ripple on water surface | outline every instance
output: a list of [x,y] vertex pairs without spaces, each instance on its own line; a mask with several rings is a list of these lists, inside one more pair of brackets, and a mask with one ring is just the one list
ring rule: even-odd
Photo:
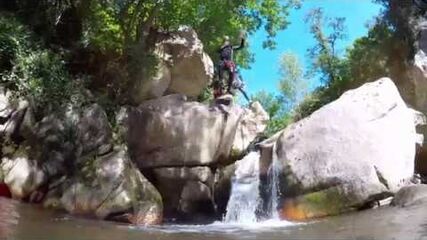
[[148,227],[140,228],[108,222],[82,219],[44,210],[38,207],[19,203],[10,200],[0,199],[0,239],[27,240],[39,239],[54,240],[110,240],[115,239],[138,240],[244,240],[266,239],[273,240],[296,239],[427,239],[426,225],[427,221],[427,206],[419,205],[407,208],[400,208],[386,207],[381,209],[371,210],[348,214],[342,216],[326,218],[318,221],[305,224],[296,224],[283,221],[268,221],[249,224],[228,223],[218,222],[207,225],[166,225],[155,227]]
[[168,224],[160,226],[148,227],[132,227],[130,228],[143,230],[148,231],[159,231],[167,233],[203,233],[207,234],[212,233],[233,234],[245,232],[263,232],[274,231],[278,229],[288,228],[286,227],[301,225],[300,223],[294,223],[286,221],[272,220],[267,220],[254,223],[235,223],[215,222],[211,224],[203,225],[188,225]]

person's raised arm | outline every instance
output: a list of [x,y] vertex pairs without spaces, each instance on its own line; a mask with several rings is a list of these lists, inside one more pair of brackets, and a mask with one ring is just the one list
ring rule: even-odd
[[240,37],[241,41],[239,46],[233,46],[233,50],[239,50],[245,47],[245,32],[243,31],[240,32]]
[[233,46],[234,51],[235,50],[239,50],[245,47],[245,40],[246,39],[242,38],[241,39],[240,45],[236,46]]

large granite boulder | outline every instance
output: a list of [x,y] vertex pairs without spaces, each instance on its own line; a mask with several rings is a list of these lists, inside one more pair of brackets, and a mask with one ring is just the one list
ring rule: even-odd
[[213,187],[214,175],[212,171],[209,167],[172,167],[168,168],[157,168],[153,170],[153,181],[163,198],[165,209],[165,216],[170,219],[174,218],[183,221],[200,222],[213,220],[216,212],[213,194]]
[[12,95],[10,91],[8,91],[2,87],[0,87],[0,118],[1,122],[8,119],[12,113],[16,110],[16,105],[15,107],[12,100],[11,102],[11,95]]
[[13,97],[11,92],[7,90],[0,86],[0,138],[2,142],[7,141],[15,140],[19,136],[20,126],[28,109],[29,109],[29,105],[28,101],[21,99]]
[[[8,142],[4,144],[3,149],[3,155],[4,153],[10,160],[17,144],[30,150],[29,154],[32,162],[37,165],[42,166],[49,179],[70,173],[78,159],[90,155],[102,155],[111,151],[112,147],[112,130],[104,110],[98,104],[94,104],[78,109],[68,106],[65,113],[52,113],[46,115],[36,122],[32,107],[28,107],[16,113],[22,112],[21,120],[16,121],[16,132],[19,142]],[[8,122],[13,121],[13,113],[11,118]]]
[[65,180],[59,184],[55,184],[50,189],[44,201],[45,207],[53,207],[59,209],[64,209],[73,214],[87,216],[92,216],[101,219],[122,219],[138,225],[148,225],[161,223],[163,209],[161,196],[154,187],[144,177],[129,159],[125,148],[119,148],[108,154],[100,157],[86,159],[78,169],[74,177]]
[[146,76],[141,77],[134,87],[131,92],[132,98],[135,103],[140,103],[148,99],[158,98],[164,95],[166,91],[171,83],[171,74],[169,66],[166,61],[167,60],[158,59],[156,64],[154,73],[150,73]]
[[12,197],[15,199],[24,199],[29,198],[32,193],[34,193],[47,182],[48,176],[40,163],[29,157],[28,150],[23,149],[19,149],[11,156],[6,156],[2,158],[1,165],[1,172],[3,172],[3,180],[5,185],[7,185]]
[[415,128],[413,111],[406,106],[393,82],[389,79],[384,78],[372,83],[368,83],[357,89],[346,92],[337,100],[323,107],[307,118],[288,126],[279,137],[276,143],[276,149],[273,153],[281,166],[281,190],[284,197],[280,210],[282,218],[298,220],[336,214],[365,206],[371,202],[383,199],[395,193],[403,186],[408,184],[414,173],[414,161],[417,136]]
[[[399,61],[393,61],[398,63],[399,67],[394,67],[392,71],[401,73],[399,77],[393,76],[393,77],[405,102],[415,109],[425,114],[427,114],[427,23],[425,16],[425,5],[422,0],[408,1],[391,0],[389,6],[389,14],[393,19],[394,24],[397,28],[397,30],[402,37],[399,43],[400,48],[390,57],[401,56]],[[425,178],[427,175],[427,127],[425,126],[420,129],[424,136],[425,143],[421,147],[417,149],[416,166],[415,170]]]
[[227,165],[231,166],[240,156],[244,154],[248,147],[265,128],[269,117],[258,103],[253,103],[246,109],[234,104],[231,96],[225,96],[213,102],[209,105],[187,100],[184,95],[175,94],[144,102],[138,108],[129,108],[126,112],[122,110],[118,116],[118,127],[120,134],[126,138],[132,159],[156,187],[162,195],[165,205],[165,218],[187,221],[207,221],[212,220],[225,209],[230,187],[226,182],[230,175],[226,176],[218,176],[218,182],[214,185],[214,175],[219,172]]
[[97,104],[82,106],[69,105],[60,112],[52,112],[36,120],[32,108],[27,105],[20,104],[5,116],[3,137],[6,137],[2,146],[1,177],[1,183],[11,194],[12,198],[33,202],[43,201],[45,206],[63,209],[73,214],[78,214],[105,219],[109,219],[129,222],[137,224],[156,224],[162,221],[163,210],[161,196],[157,191],[144,177],[129,159],[127,149],[123,147],[113,150],[113,141],[112,130],[105,111]]
[[267,126],[269,120],[269,116],[267,112],[263,108],[259,102],[252,102],[248,108],[244,108],[244,112],[242,117],[237,127],[236,135],[234,139],[233,147],[233,151],[243,153],[248,147],[256,138],[258,136],[263,133]]
[[[413,64],[410,72],[411,82],[414,86],[413,95],[413,99],[412,104],[414,108],[421,112],[425,114],[427,113],[427,57],[423,50],[419,50],[419,52],[415,55]],[[427,126],[419,126],[420,130],[424,136],[424,141],[422,145],[418,149],[417,153],[416,166],[416,171],[425,177],[427,176]],[[427,36],[425,36],[425,41],[427,45]]]
[[209,56],[204,52],[202,43],[194,30],[188,27],[181,27],[177,32],[172,34],[170,38],[166,39],[159,43],[158,48],[158,54],[161,56],[167,56],[171,62],[171,66],[170,70],[171,74],[171,82],[167,90],[170,93],[178,93],[193,97],[197,97],[208,84],[211,80],[214,72],[213,63]]
[[93,153],[99,155],[105,154],[111,150],[112,146],[112,130],[105,111],[97,104],[93,104],[84,109],[84,110],[78,121],[77,126],[77,139],[82,155],[85,155],[89,153]]
[[232,187],[232,178],[234,175],[236,168],[236,164],[234,163],[226,166],[220,167],[215,171],[214,180],[214,199],[216,207],[218,217],[223,217],[226,212],[226,210],[231,193]]
[[427,202],[427,185],[421,184],[419,185],[414,185],[406,186],[400,189],[396,194],[393,199],[390,205],[402,207],[407,207],[418,204],[426,204]]
[[127,139],[132,158],[138,165],[141,169],[146,168],[171,167],[216,165],[225,162],[229,159],[235,136],[238,125],[243,113],[243,109],[232,104],[228,105],[216,104],[210,106],[197,102],[187,101],[185,96],[181,95],[170,95],[158,99],[145,102],[138,107],[129,109],[127,120]]
[[188,27],[181,27],[176,31],[168,34],[158,33],[160,41],[155,45],[155,55],[157,59],[157,63],[156,72],[147,79],[147,76],[143,76],[134,89],[133,96],[135,102],[140,103],[147,99],[157,98],[167,94],[176,93],[183,94],[189,97],[197,97],[210,82],[213,77],[214,71],[213,63],[209,56],[204,51],[202,43],[194,30]]

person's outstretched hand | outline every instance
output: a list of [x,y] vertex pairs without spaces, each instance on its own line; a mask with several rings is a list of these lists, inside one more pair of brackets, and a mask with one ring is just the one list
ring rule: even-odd
[[241,39],[245,39],[246,37],[246,32],[247,31],[241,30],[239,34],[239,38]]

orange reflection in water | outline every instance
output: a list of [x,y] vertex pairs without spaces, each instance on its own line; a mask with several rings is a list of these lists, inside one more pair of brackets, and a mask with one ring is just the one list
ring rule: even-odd
[[0,198],[0,239],[6,239],[11,237],[14,232],[19,219],[19,215],[17,210],[16,203],[15,201],[1,197]]

